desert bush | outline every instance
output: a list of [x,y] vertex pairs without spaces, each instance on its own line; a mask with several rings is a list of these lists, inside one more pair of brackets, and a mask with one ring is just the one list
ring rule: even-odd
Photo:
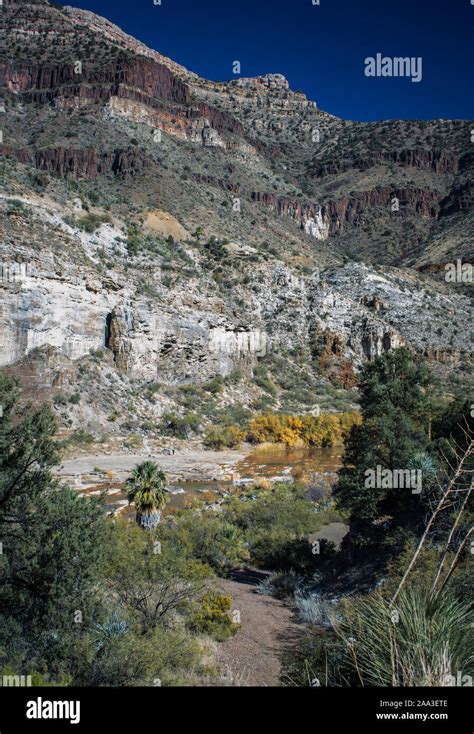
[[56,405],[65,405],[67,402],[67,396],[63,393],[58,393],[54,395],[53,400],[53,404]]
[[78,218],[74,223],[75,225],[88,233],[93,233],[97,229],[104,223],[111,223],[111,218],[109,214],[98,214],[88,213]]
[[[398,587],[403,575],[415,552],[417,544],[416,535],[410,534],[406,537],[403,549],[399,556],[392,558],[387,565],[383,584],[380,588],[381,593],[388,598],[392,598]],[[440,546],[436,543],[426,543],[419,554],[418,559],[411,572],[410,579],[410,586],[432,586],[436,577],[440,561]],[[466,553],[461,556],[450,579],[449,588],[456,597],[466,599],[471,599],[474,591],[474,581],[470,555]],[[449,567],[456,553],[454,546],[447,555],[446,566]],[[467,519],[468,527],[472,524],[472,517]]]
[[94,443],[96,439],[93,435],[84,430],[85,429],[80,428],[73,431],[67,438],[57,444],[62,448],[65,449],[72,447],[76,447],[79,448],[83,447],[87,447]]
[[295,606],[300,621],[311,626],[318,627],[328,627],[332,624],[329,612],[330,607],[326,601],[318,594],[312,594],[296,593],[294,599]]
[[235,448],[240,445],[246,434],[237,427],[239,426],[229,426],[221,429],[216,427],[209,428],[206,433],[203,440],[204,445],[208,448],[218,449],[222,449],[226,447],[231,448]]
[[219,426],[226,427],[231,425],[235,425],[242,429],[245,429],[251,416],[251,412],[240,404],[236,405],[229,405],[213,411],[212,418]]
[[313,632],[300,640],[297,645],[283,654],[281,660],[281,681],[283,685],[302,687],[327,686],[346,686],[357,685],[357,680],[353,677],[348,676],[343,673],[346,663],[346,655],[342,641],[329,631],[322,634]]
[[191,559],[174,544],[157,541],[158,536],[144,532],[138,527],[131,527],[121,523],[116,523],[109,548],[105,574],[106,578],[106,587],[117,602],[124,616],[141,634],[145,634],[163,624],[168,623],[177,615],[187,615],[189,604],[199,599],[208,586],[208,580],[212,575],[210,568],[199,560]]
[[75,683],[79,685],[98,686],[154,686],[159,681],[161,685],[181,685],[188,681],[190,669],[199,670],[200,661],[198,648],[190,633],[173,631],[159,627],[146,636],[136,635],[130,632],[112,638],[96,652],[89,653],[90,659],[76,676]]
[[288,571],[277,571],[270,574],[263,580],[256,589],[256,593],[263,594],[270,594],[280,599],[286,599],[291,598],[297,594],[303,584],[303,577],[297,573],[292,568]]
[[171,528],[160,528],[160,535],[168,542],[175,544],[190,558],[198,559],[206,563],[218,573],[225,574],[229,568],[240,566],[249,559],[249,553],[245,545],[244,536],[241,530],[213,513],[196,514],[183,513],[183,515],[175,519]]
[[21,200],[17,199],[8,199],[8,205],[7,214],[18,214],[26,211],[26,206]]
[[142,436],[138,434],[131,434],[126,438],[125,442],[125,446],[129,448],[135,449],[139,449],[143,447],[144,440]]
[[213,394],[217,394],[222,392],[224,383],[223,379],[219,374],[207,382],[203,384],[203,389],[208,392]]
[[[306,686],[318,685],[341,686],[449,686],[462,684],[463,678],[469,684],[474,672],[472,608],[468,602],[463,602],[448,593],[434,598],[421,586],[412,586],[403,590],[394,606],[377,592],[355,599],[346,600],[336,613],[330,610],[329,616],[334,626],[323,633],[318,629],[299,641],[297,646],[282,656],[282,682],[287,685]],[[317,604],[314,611],[317,620]]]
[[201,419],[196,413],[186,413],[183,417],[173,413],[165,413],[162,417],[159,428],[164,435],[177,437],[184,439],[188,438],[199,429]]
[[255,384],[269,394],[275,396],[277,391],[275,386],[273,382],[269,378],[265,376],[258,376],[254,378]]
[[268,442],[275,443],[279,442],[282,427],[281,420],[277,415],[262,415],[254,418],[250,421],[248,429],[248,440],[253,443],[259,443]]
[[315,513],[313,504],[303,498],[304,491],[292,485],[276,484],[271,489],[263,491],[251,502],[245,502],[235,499],[225,506],[223,514],[224,519],[241,530],[246,540],[252,561],[257,566],[270,569],[281,570],[312,568],[315,562],[307,536],[318,529],[322,523],[322,518]]
[[43,172],[35,172],[29,175],[33,185],[36,191],[45,189],[47,187],[50,180],[48,175]]
[[218,428],[211,428],[206,431],[203,441],[205,447],[220,450],[226,447],[226,436],[225,431],[221,430]]
[[218,641],[222,642],[232,636],[239,628],[241,624],[234,623],[231,615],[232,601],[231,597],[225,595],[216,590],[212,590],[203,597],[191,621],[191,629],[196,632],[209,635]]

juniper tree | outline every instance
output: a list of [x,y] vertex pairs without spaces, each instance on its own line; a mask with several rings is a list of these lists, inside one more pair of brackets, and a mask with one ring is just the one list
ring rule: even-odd
[[0,558],[0,647],[13,657],[20,649],[26,657],[33,656],[43,664],[54,652],[57,661],[67,654],[66,649],[85,628],[96,621],[100,604],[96,591],[97,572],[100,565],[107,534],[105,514],[101,500],[81,498],[76,492],[61,486],[52,477],[51,471],[59,459],[57,445],[54,439],[56,424],[50,409],[44,406],[36,410],[21,401],[18,383],[11,378],[0,375],[0,404],[2,408],[0,422],[0,540],[2,544]]
[[401,348],[367,363],[362,369],[360,379],[360,400],[363,424],[353,426],[347,441],[343,464],[335,494],[339,508],[350,515],[350,538],[354,544],[360,546],[395,540],[396,529],[411,528],[420,522],[420,505],[424,502],[423,489],[420,495],[412,493],[410,488],[385,488],[368,486],[367,471],[380,467],[394,471],[408,469],[429,447],[430,422],[433,409],[433,379],[428,369],[405,348]]

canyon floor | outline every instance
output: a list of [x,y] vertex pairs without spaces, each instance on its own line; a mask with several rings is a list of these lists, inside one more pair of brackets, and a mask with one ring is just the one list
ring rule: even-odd
[[74,482],[98,469],[105,473],[111,471],[116,475],[118,480],[125,479],[136,465],[146,460],[156,461],[165,472],[172,480],[180,479],[184,481],[208,481],[228,479],[232,479],[232,468],[246,456],[246,452],[234,450],[215,451],[200,449],[184,449],[171,454],[158,454],[145,452],[135,453],[97,453],[83,456],[63,461],[57,470],[56,475]]

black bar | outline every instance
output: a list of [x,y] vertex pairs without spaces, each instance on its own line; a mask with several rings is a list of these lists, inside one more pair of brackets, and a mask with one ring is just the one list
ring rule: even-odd
[[[272,721],[292,731],[304,726],[310,734],[325,731],[329,725],[331,731],[364,732],[449,732],[453,734],[472,734],[472,687],[417,688],[185,688],[39,688],[0,688],[0,734],[41,731],[63,732],[130,732],[134,734],[150,731],[181,730],[185,726],[195,728],[205,726],[211,731],[237,729],[246,732],[260,725],[263,731],[268,731]],[[42,711],[48,713],[48,701],[80,701],[79,722],[73,725],[68,719],[28,719],[26,715],[28,702],[42,702]],[[78,713],[74,707],[69,713]],[[62,714],[68,713],[63,706]]]

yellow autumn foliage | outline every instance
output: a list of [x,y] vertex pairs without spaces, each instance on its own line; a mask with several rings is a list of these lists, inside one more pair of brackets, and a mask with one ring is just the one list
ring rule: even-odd
[[346,412],[344,413],[323,414],[319,416],[306,415],[302,416],[263,414],[254,417],[249,423],[247,435],[247,440],[253,443],[282,443],[290,447],[303,444],[309,446],[329,447],[342,444],[350,431],[353,425],[361,423],[362,419],[358,412]]

